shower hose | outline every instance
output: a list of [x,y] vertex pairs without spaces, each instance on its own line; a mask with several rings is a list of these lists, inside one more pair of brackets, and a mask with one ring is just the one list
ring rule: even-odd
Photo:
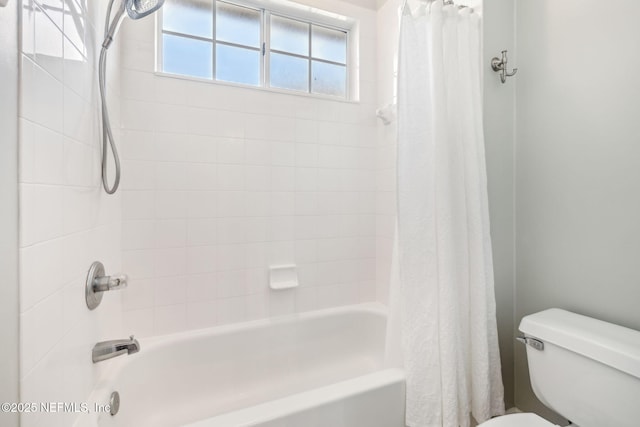
[[[108,48],[103,45],[101,51],[99,59],[99,89],[101,100],[102,132],[101,174],[103,187],[107,194],[114,194],[117,190],[119,186],[121,173],[121,167],[117,149],[114,139],[111,126],[106,98],[106,80],[107,54]],[[115,178],[112,186],[109,185],[107,173],[107,156],[108,146],[110,147],[113,157],[115,168]],[[111,11],[112,1],[108,7],[105,28],[105,38],[107,35]]]

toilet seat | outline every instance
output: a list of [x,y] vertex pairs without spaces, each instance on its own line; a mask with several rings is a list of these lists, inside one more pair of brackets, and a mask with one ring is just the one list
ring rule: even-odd
[[533,413],[517,413],[508,415],[496,417],[481,424],[477,427],[558,427],[558,426]]

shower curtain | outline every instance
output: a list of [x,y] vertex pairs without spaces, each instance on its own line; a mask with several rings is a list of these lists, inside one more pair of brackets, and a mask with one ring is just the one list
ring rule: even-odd
[[503,391],[497,333],[482,118],[480,55],[480,16],[470,10],[436,1],[413,11],[405,4],[402,15],[399,62],[398,93],[397,226],[391,287],[387,347],[388,365],[404,367],[407,377],[406,423],[410,427],[468,427],[470,413],[479,423],[504,412]]

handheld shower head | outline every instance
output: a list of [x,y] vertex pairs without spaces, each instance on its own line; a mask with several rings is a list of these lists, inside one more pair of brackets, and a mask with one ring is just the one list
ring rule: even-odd
[[140,19],[148,15],[153,13],[162,7],[164,0],[125,0],[125,4],[127,13],[130,18],[135,20]]
[[131,19],[136,20],[143,18],[153,13],[162,7],[164,3],[164,0],[121,0],[118,8],[112,20],[110,21],[113,4],[115,0],[111,0],[107,12],[107,20],[105,26],[105,38],[102,46],[107,49],[108,49],[111,44],[126,13]]

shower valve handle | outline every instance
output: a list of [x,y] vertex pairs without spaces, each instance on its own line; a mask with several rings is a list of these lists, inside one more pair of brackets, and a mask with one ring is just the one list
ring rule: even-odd
[[94,291],[101,292],[121,289],[127,287],[128,283],[128,276],[125,274],[120,273],[110,276],[104,276],[95,278],[93,283]]
[[120,273],[109,276],[105,275],[105,270],[103,264],[97,260],[90,267],[85,284],[85,298],[87,306],[90,310],[94,310],[101,302],[104,292],[114,290],[118,290],[127,287],[128,283],[128,275]]

